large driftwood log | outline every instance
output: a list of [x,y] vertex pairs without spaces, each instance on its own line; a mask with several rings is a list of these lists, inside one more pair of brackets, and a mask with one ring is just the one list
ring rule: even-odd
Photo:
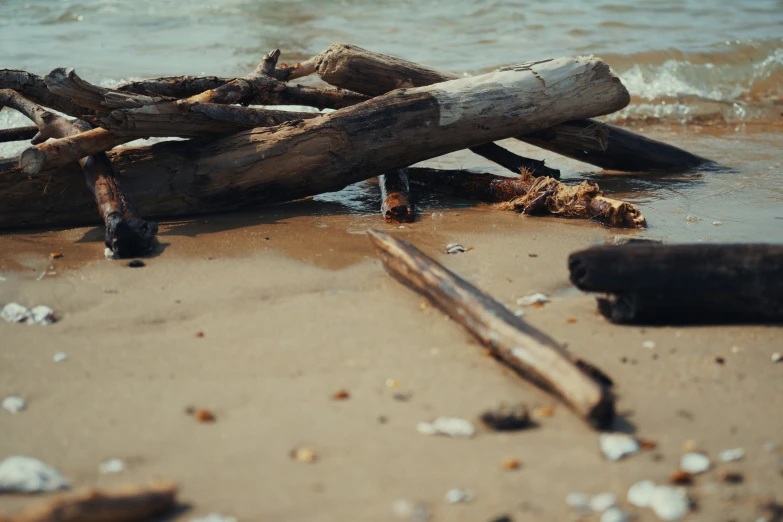
[[528,325],[491,297],[444,267],[409,243],[376,230],[369,230],[368,235],[377,254],[390,274],[400,282],[421,294],[453,319],[461,324],[499,359],[537,384],[558,395],[579,415],[598,430],[610,427],[614,417],[614,399],[610,391],[584,372],[564,349],[545,334]]
[[0,516],[0,522],[142,522],[171,511],[176,507],[177,486],[167,482],[160,482],[146,487],[130,486],[107,491],[90,490],[83,493],[60,495],[30,507],[10,516]]
[[498,203],[501,209],[512,210],[526,214],[547,213],[561,217],[587,219],[609,226],[639,228],[646,227],[646,219],[634,206],[624,202],[605,197],[595,182],[584,181],[578,185],[571,186],[563,184],[552,178],[542,177],[536,178],[524,171],[519,178],[508,178],[489,174],[421,168],[409,168],[409,174],[412,184],[458,197],[492,203]]
[[[593,120],[584,119],[556,125],[532,135],[516,136],[521,140],[569,157],[607,169],[632,172],[655,170],[684,170],[713,162],[667,144],[646,138],[625,130]],[[456,74],[423,66],[394,57],[372,52],[353,45],[343,44],[334,44],[325,51],[313,58],[316,73],[327,83],[367,95],[376,96],[401,87],[419,87],[457,78]]]
[[582,290],[612,294],[609,298],[600,298],[600,311],[615,323],[710,323],[783,322],[783,245],[759,244],[699,244],[681,245],[629,244],[621,246],[601,246],[573,253],[568,259],[572,283]]
[[[111,162],[104,151],[84,158],[79,162],[85,177],[88,188],[92,191],[99,213],[105,224],[105,244],[121,257],[131,257],[147,251],[153,246],[158,229],[157,224],[143,220],[137,213],[126,194],[121,190]],[[52,138],[66,137],[91,131],[89,125],[80,120],[71,121],[43,109],[11,90],[0,90],[0,108],[7,106],[19,111],[38,125],[39,131],[32,141],[36,143]],[[3,197],[3,203],[13,204],[9,192],[0,191]],[[0,178],[5,178],[6,172]]]
[[[566,58],[506,68],[489,74],[426,87],[397,91],[348,108],[302,122],[285,124],[271,129],[253,129],[217,139],[162,143],[147,147],[122,151],[111,156],[123,179],[137,177],[143,169],[147,185],[130,180],[140,201],[154,204],[168,216],[197,211],[202,213],[227,209],[231,205],[275,203],[341,189],[350,184],[433,157],[516,134],[546,128],[561,121],[612,112],[628,104],[628,92],[602,61],[594,58]],[[0,189],[5,189],[3,227],[58,222],[52,214],[31,215],[31,186],[12,172],[0,175]],[[33,203],[40,212],[43,201]]]
[[413,222],[415,218],[413,208],[410,197],[410,189],[407,169],[402,168],[378,176],[382,202],[381,207],[381,213],[387,223],[395,222],[402,223]]

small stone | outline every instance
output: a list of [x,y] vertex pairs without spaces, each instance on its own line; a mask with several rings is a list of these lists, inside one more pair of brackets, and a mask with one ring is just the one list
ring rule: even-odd
[[198,421],[204,423],[210,423],[215,421],[216,419],[215,415],[210,411],[206,409],[198,409],[193,412],[193,417]]
[[32,493],[51,492],[68,488],[70,483],[55,469],[34,458],[19,456],[11,456],[0,462],[0,492]]
[[350,395],[348,391],[344,389],[341,389],[334,393],[332,397],[335,400],[343,400],[347,399],[351,396]]
[[725,463],[728,462],[740,460],[744,458],[744,448],[735,448],[733,449],[724,450],[719,453],[719,460]]
[[0,313],[0,318],[1,318],[10,323],[26,323],[32,317],[31,312],[29,309],[17,303],[10,303],[5,305]]
[[446,253],[449,254],[455,254],[462,253],[466,252],[467,249],[462,245],[458,243],[453,243],[446,246]]
[[385,384],[387,388],[398,388],[399,386],[399,382],[397,379],[389,378],[385,380]]
[[634,438],[626,434],[614,433],[604,433],[599,436],[601,450],[607,459],[617,461],[629,455],[637,454],[640,450],[640,445]]
[[617,507],[611,507],[603,512],[600,518],[600,522],[628,522],[631,520],[630,516]]
[[535,293],[520,298],[516,301],[518,305],[523,306],[531,306],[537,304],[541,304],[545,303],[550,302],[550,298],[544,294],[540,293]]
[[656,343],[653,341],[651,340],[647,340],[643,342],[643,347],[647,349],[655,349],[656,347]]
[[392,505],[392,509],[394,514],[397,518],[411,522],[425,522],[430,519],[430,513],[427,507],[410,499],[397,499]]
[[2,408],[14,414],[22,411],[26,409],[26,405],[25,401],[21,398],[17,396],[9,396],[4,399],[2,403]]
[[712,225],[715,226],[720,226],[724,224],[720,221],[713,221]]
[[740,347],[736,346],[732,346],[731,351],[734,354],[738,354],[742,352],[743,351]]
[[771,360],[773,363],[777,363],[783,361],[783,354],[779,352],[774,352],[771,356]]
[[688,513],[690,504],[688,497],[683,488],[663,485],[656,486],[651,496],[649,506],[660,519],[667,521],[676,521],[680,520]]
[[63,257],[63,254],[59,252],[53,252],[49,254],[49,257],[52,259],[59,259]]
[[302,462],[311,463],[316,461],[317,457],[316,453],[311,448],[305,447],[300,447],[295,449],[291,453],[291,457],[295,460]]
[[583,493],[576,492],[572,492],[567,495],[566,500],[566,504],[580,514],[586,515],[591,513],[590,500],[590,496]]
[[569,317],[570,318],[566,318],[566,323],[569,324],[574,324],[578,321],[576,320],[578,319]]
[[454,488],[449,490],[445,495],[446,502],[450,504],[463,503],[471,502],[473,500],[473,496],[472,492],[458,488]]
[[590,500],[589,505],[592,512],[598,513],[602,513],[612,507],[615,507],[617,503],[617,500],[615,495],[611,493],[603,493],[593,496]]
[[526,313],[522,310],[520,309],[516,311],[515,310],[514,315],[517,317],[521,317],[525,316]]
[[702,221],[702,218],[690,214],[686,216],[685,220],[688,222],[698,222]]
[[47,325],[54,323],[55,319],[53,310],[46,306],[40,305],[33,307],[30,311],[31,315],[31,319],[28,320],[28,324]]
[[691,485],[693,482],[693,475],[685,471],[679,470],[671,475],[670,480],[671,483],[677,485]]
[[121,472],[125,470],[125,465],[122,460],[117,458],[107,460],[99,465],[99,469],[100,473],[105,474],[117,473]]
[[699,474],[708,471],[711,467],[710,459],[705,455],[701,453],[691,452],[692,453],[687,453],[682,456],[680,462],[680,469],[693,475]]
[[649,507],[653,493],[656,488],[656,486],[652,480],[645,480],[633,484],[629,489],[627,493],[627,499],[629,503],[637,507]]
[[62,352],[57,352],[53,357],[53,361],[57,363],[57,362],[61,362],[66,360],[68,355]]
[[506,470],[516,470],[520,468],[521,464],[518,459],[512,458],[507,458],[502,461],[501,467]]
[[211,513],[202,517],[194,518],[190,519],[190,522],[237,522],[236,518],[232,516],[228,516],[218,513]]
[[734,471],[728,471],[724,472],[721,478],[723,482],[730,484],[740,484],[744,482],[744,477],[741,473]]
[[136,268],[140,267],[144,267],[147,265],[142,261],[137,259],[131,261],[127,263],[126,264],[127,267]]
[[517,431],[527,428],[531,426],[529,414],[525,404],[521,403],[511,406],[503,405],[493,410],[488,410],[483,413],[480,418],[482,422],[490,428],[497,431]]
[[442,417],[438,417],[432,422],[420,422],[417,426],[417,431],[422,434],[427,435],[445,435],[454,438],[471,438],[475,433],[475,427],[468,421],[460,418]]
[[114,254],[113,250],[107,247],[104,250],[104,255],[106,260],[110,260],[114,259]]

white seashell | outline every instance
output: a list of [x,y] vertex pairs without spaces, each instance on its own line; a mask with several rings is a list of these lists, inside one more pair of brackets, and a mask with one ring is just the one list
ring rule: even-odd
[[447,503],[453,504],[465,502],[469,502],[473,500],[473,493],[469,491],[457,488],[455,488],[448,491],[445,495],[445,499]]
[[729,462],[733,461],[740,460],[744,457],[744,448],[735,448],[722,451],[719,454],[719,459],[723,462]]
[[475,433],[475,427],[468,421],[463,419],[447,417],[438,417],[432,422],[420,422],[417,426],[417,431],[422,434],[427,435],[446,435],[453,438],[471,438]]
[[699,453],[691,452],[683,455],[680,461],[680,468],[681,470],[694,475],[702,473],[710,469],[711,465],[710,459],[706,455]]
[[66,360],[68,355],[62,352],[57,352],[53,357],[53,361],[56,362],[61,362]]
[[36,493],[43,492],[50,492],[69,488],[69,483],[57,470],[36,459],[23,456],[11,456],[0,462],[0,492]]
[[518,305],[523,306],[530,306],[534,304],[550,302],[550,298],[546,295],[541,293],[534,293],[520,298],[516,301]]
[[597,513],[602,513],[612,507],[616,506],[617,500],[615,496],[611,493],[603,493],[596,495],[591,498],[589,504],[591,511]]
[[566,500],[567,505],[572,508],[576,511],[581,514],[591,514],[590,501],[590,497],[585,494],[577,492],[572,492],[567,495]]
[[121,472],[125,470],[125,464],[122,460],[117,458],[107,460],[99,465],[99,469],[100,473],[104,474],[117,473]]
[[649,507],[654,511],[659,518],[665,521],[677,521],[682,519],[689,511],[690,503],[686,493],[683,488],[674,487],[666,485],[656,486],[650,499],[650,503]]
[[640,445],[634,438],[626,434],[614,433],[604,433],[599,436],[601,449],[606,458],[610,460],[619,460],[626,456],[635,454],[640,451]]
[[25,401],[21,398],[16,396],[9,396],[4,399],[2,403],[2,408],[12,413],[17,413],[26,409],[26,405]]
[[0,318],[1,318],[10,323],[26,323],[32,316],[29,309],[17,303],[9,303],[4,306],[0,312]]
[[645,480],[636,483],[630,487],[627,493],[627,499],[630,504],[639,507],[649,507],[653,493],[656,487],[653,481],[649,480]]
[[630,516],[617,507],[611,507],[603,512],[600,518],[600,522],[627,522],[631,520]]
[[466,252],[466,248],[462,245],[458,243],[453,243],[446,246],[446,253],[449,254],[453,254],[462,253]]

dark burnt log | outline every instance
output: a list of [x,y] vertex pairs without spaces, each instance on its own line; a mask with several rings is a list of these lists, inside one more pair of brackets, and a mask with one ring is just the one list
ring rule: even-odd
[[489,143],[470,148],[473,153],[477,154],[517,174],[524,170],[528,171],[532,175],[538,177],[549,177],[555,179],[560,179],[560,171],[546,166],[544,161],[531,159],[520,156],[494,143]]
[[599,298],[599,310],[611,320],[618,323],[683,324],[739,323],[754,322],[783,322],[783,245],[763,244],[708,244],[662,245],[637,243],[619,246],[601,246],[574,253],[569,258],[569,268],[572,282],[582,290],[610,294],[608,298]]
[[574,359],[558,343],[542,332],[525,323],[502,304],[426,255],[411,244],[376,230],[369,230],[368,235],[375,251],[392,277],[423,296],[465,328],[493,353],[495,357],[541,387],[556,394],[576,413],[596,429],[603,429],[610,426],[614,418],[614,398],[610,390],[581,369]]
[[38,132],[38,128],[35,126],[29,126],[27,127],[22,127],[6,129],[0,129],[0,143],[19,141],[27,141],[32,139]]
[[379,176],[379,183],[382,201],[381,208],[382,215],[387,223],[397,222],[398,223],[408,223],[413,222],[415,218],[413,208],[410,197],[410,190],[407,169],[402,168]]

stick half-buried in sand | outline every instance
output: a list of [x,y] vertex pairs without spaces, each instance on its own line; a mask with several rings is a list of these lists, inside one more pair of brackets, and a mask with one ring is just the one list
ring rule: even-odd
[[523,322],[500,303],[444,267],[409,243],[376,230],[369,230],[368,235],[377,254],[390,274],[396,279],[424,296],[453,319],[461,324],[499,359],[538,385],[555,393],[574,411],[594,427],[600,429],[608,428],[614,417],[614,397],[609,389],[587,374],[567,352],[548,336]]

